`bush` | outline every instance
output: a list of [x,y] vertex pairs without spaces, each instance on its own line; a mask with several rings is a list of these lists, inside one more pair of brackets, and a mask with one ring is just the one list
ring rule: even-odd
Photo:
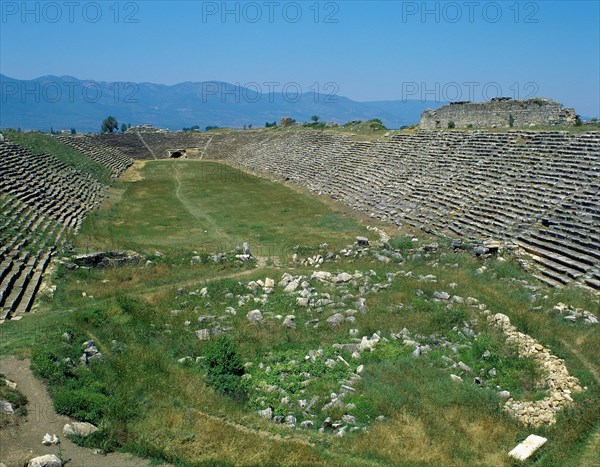
[[33,353],[30,366],[35,376],[47,380],[49,385],[62,385],[66,384],[67,380],[73,376],[71,369],[68,364],[58,358],[56,354],[48,350],[36,348]]
[[215,341],[209,342],[204,349],[204,358],[202,365],[205,369],[208,382],[215,390],[221,393],[238,398],[245,398],[245,392],[243,387],[241,378],[244,373],[242,362],[236,347],[232,339],[227,336],[221,336]]
[[309,122],[303,124],[303,127],[319,129],[323,129],[326,128],[326,124],[323,122]]
[[380,119],[372,119],[368,121],[369,125],[369,128],[374,131],[381,130],[387,130],[387,128],[385,127]]
[[448,122],[448,128],[451,129],[455,128],[455,122],[451,120],[451,121]]
[[97,424],[107,411],[109,401],[107,396],[90,390],[86,388],[72,390],[59,390],[54,397],[54,406],[57,413],[70,416],[78,420],[87,422]]

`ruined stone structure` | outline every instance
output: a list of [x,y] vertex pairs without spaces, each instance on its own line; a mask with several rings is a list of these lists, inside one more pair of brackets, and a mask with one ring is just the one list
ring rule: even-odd
[[[77,232],[87,212],[99,205],[104,197],[106,187],[87,174],[82,173],[50,154],[33,155],[31,151],[11,143],[1,143],[0,148],[0,211],[2,215],[0,225],[0,323],[7,319],[19,319],[30,310],[36,294],[42,283],[42,277],[57,247],[68,232]],[[89,144],[88,140],[82,137],[69,139],[73,146],[84,145],[91,158],[110,169],[114,178],[122,173],[133,161],[113,147],[101,147]]]
[[138,138],[120,134],[87,137],[113,146],[133,157],[145,159],[151,157],[148,147],[158,154],[157,148],[195,146],[202,149],[197,157],[224,160],[260,175],[302,185],[319,194],[327,195],[371,216],[399,226],[410,226],[454,238],[467,237],[502,240],[529,254],[538,272],[534,275],[549,285],[560,286],[574,281],[600,291],[600,208],[596,200],[600,195],[600,131],[577,134],[554,131],[523,131],[494,132],[477,130],[462,132],[422,131],[410,134],[399,134],[373,142],[355,141],[344,134],[306,131],[283,134],[267,131],[254,132],[240,131],[189,134],[175,133],[144,136],[146,147]]
[[559,103],[548,99],[536,98],[524,100],[513,100],[509,98],[495,98],[487,102],[478,103],[466,102],[454,102],[434,110],[425,110],[421,117],[421,129],[430,130],[454,128],[526,128],[538,126],[573,125],[577,122],[577,116],[573,108],[565,108]]
[[600,207],[597,200],[600,196],[600,132],[571,133],[562,131],[425,131],[398,134],[372,142],[356,141],[344,134],[308,130],[284,134],[270,131],[246,131],[149,133],[140,138],[134,134],[90,135],[74,137],[70,143],[86,154],[94,155],[119,174],[129,162],[128,156],[138,159],[167,158],[172,148],[199,148],[194,156],[187,150],[187,157],[222,160],[268,178],[284,180],[301,185],[320,195],[326,195],[370,216],[398,226],[409,226],[453,238],[495,239],[510,244],[529,255],[530,264],[536,268],[535,276],[551,286],[561,286],[574,282],[600,291]]

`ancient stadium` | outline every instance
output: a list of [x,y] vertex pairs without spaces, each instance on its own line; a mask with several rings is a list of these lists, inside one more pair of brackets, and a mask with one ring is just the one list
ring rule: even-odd
[[549,100],[511,101],[499,99],[484,104],[457,103],[423,113],[421,126],[394,131],[363,123],[329,128],[289,123],[255,130],[163,131],[141,127],[117,133],[52,136],[35,132],[4,131],[0,149],[0,372],[0,439],[4,466],[25,465],[37,456],[54,456],[67,465],[541,465],[598,465],[600,458],[600,133],[597,125],[581,125],[574,111]]

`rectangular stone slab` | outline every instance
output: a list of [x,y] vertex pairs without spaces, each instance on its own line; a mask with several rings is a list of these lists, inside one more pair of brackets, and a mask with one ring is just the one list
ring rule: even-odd
[[522,461],[528,458],[538,449],[544,444],[546,443],[547,439],[543,437],[531,434],[525,440],[516,446],[513,450],[509,452],[509,456]]

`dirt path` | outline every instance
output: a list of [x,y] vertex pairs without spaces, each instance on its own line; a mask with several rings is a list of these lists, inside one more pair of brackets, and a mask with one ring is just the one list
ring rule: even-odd
[[580,459],[580,465],[586,467],[600,467],[600,429],[599,427],[591,437],[588,444],[584,450],[582,455]]
[[151,297],[152,295],[161,291],[175,287],[188,287],[200,284],[205,284],[208,282],[225,279],[238,278],[252,274],[266,267],[268,258],[266,257],[256,257],[257,263],[256,268],[212,276],[208,278],[190,280],[182,282],[177,282],[176,284],[170,283],[146,289],[139,292],[147,297]]
[[[590,435],[589,440],[580,459],[580,465],[586,467],[600,467],[600,428],[597,428],[594,433]],[[580,360],[580,361],[593,376],[596,382],[600,383],[600,375],[594,367],[577,348],[585,342],[585,336],[580,336],[574,346],[565,340],[561,340],[562,344]]]
[[[22,467],[31,458],[47,454],[55,454],[63,459],[67,467],[75,466],[130,467],[149,466],[149,461],[135,458],[131,455],[120,453],[111,453],[107,455],[96,454],[93,449],[81,448],[62,435],[63,426],[73,420],[68,417],[59,415],[55,413],[52,402],[42,382],[35,378],[29,367],[29,360],[22,360],[12,356],[0,358],[0,371],[9,379],[17,383],[17,389],[23,393],[28,399],[28,415],[16,426],[10,427],[0,432],[0,461],[10,467]],[[47,447],[41,443],[43,437],[46,433],[55,434],[61,439],[60,444]]]
[[199,159],[203,159],[205,153],[208,148],[208,147],[212,140],[213,136],[210,136],[209,140],[206,142],[205,146],[200,155]]
[[143,138],[140,132],[136,132],[140,140],[143,144],[148,150],[155,160],[157,160],[158,159],[154,152],[147,144]]
[[576,341],[575,345],[573,345],[564,339],[561,339],[561,343],[572,353],[577,356],[580,361],[593,376],[596,382],[600,384],[600,374],[596,369],[585,357],[578,349],[585,341],[586,336],[582,335]]
[[182,183],[179,169],[177,161],[173,161],[174,177],[177,184],[175,195],[184,208],[188,211],[190,215],[206,225],[209,225],[212,230],[218,235],[219,239],[228,244],[235,244],[234,239],[227,234],[217,223],[212,217],[208,215],[197,206],[192,203],[181,193],[182,187]]
[[282,435],[273,433],[269,431],[250,427],[227,419],[209,414],[198,410],[194,410],[194,413],[200,416],[231,427],[242,432],[268,438],[273,440],[294,442],[313,447],[315,445],[309,440],[307,436],[295,433],[291,433],[290,435]]

